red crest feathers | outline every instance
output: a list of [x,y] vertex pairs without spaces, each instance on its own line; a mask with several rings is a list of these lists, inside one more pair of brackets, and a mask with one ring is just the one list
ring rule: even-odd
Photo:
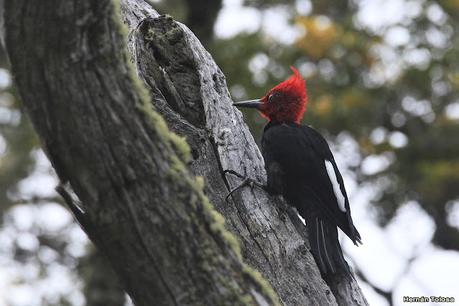
[[298,123],[300,122],[306,108],[307,100],[307,96],[305,84],[305,81],[294,67],[289,66],[293,73],[289,78],[272,88],[264,98],[264,100],[272,94],[276,92],[282,93],[282,99],[271,106],[266,103],[261,112],[271,120],[284,121],[286,122],[291,121]]

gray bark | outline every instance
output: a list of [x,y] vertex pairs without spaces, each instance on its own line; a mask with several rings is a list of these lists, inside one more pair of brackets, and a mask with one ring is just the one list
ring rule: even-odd
[[[139,88],[131,80],[109,0],[79,5],[83,1],[57,0],[39,4],[25,0],[10,0],[5,3],[6,42],[17,84],[28,112],[48,154],[61,179],[69,182],[82,201],[86,213],[80,221],[96,245],[107,255],[136,303],[140,305],[225,305],[234,305],[248,298],[252,304],[271,299],[242,264],[223,230],[214,230],[214,214],[193,179],[182,165],[183,145],[161,128],[158,117],[146,111]],[[159,16],[144,0],[122,0],[123,21],[129,26],[129,49],[138,74],[148,87],[155,109],[165,118],[170,129],[185,137],[191,149],[191,160],[187,163],[191,173],[204,177],[206,194],[217,210],[225,216],[227,227],[239,239],[244,260],[263,274],[274,288],[284,305],[368,305],[357,284],[344,279],[331,279],[328,286],[322,279],[309,250],[305,228],[293,210],[286,207],[281,198],[270,197],[263,190],[243,188],[227,203],[224,199],[230,188],[240,184],[240,178],[223,175],[222,169],[231,169],[261,182],[265,181],[263,159],[239,112],[232,107],[224,76],[211,57],[188,28],[169,17]]]
[[102,256],[92,245],[85,256],[79,260],[77,270],[79,275],[83,281],[83,291],[86,306],[126,306],[126,296],[118,278],[104,256]]
[[184,163],[187,158],[186,144],[168,131],[164,121],[152,108],[146,92],[128,64],[120,17],[116,12],[114,2],[106,0],[90,1],[54,0],[45,1],[11,0],[4,3],[5,41],[16,83],[26,110],[55,169],[63,182],[69,182],[81,202],[82,213],[73,205],[65,183],[59,189],[93,242],[107,256],[136,305],[270,305],[277,304],[268,284],[264,284],[242,261],[230,234],[224,228],[220,217],[203,194],[202,186],[187,170]]
[[144,80],[153,96],[156,107],[166,120],[170,128],[187,139],[193,153],[193,162],[189,165],[194,174],[204,176],[206,184],[206,193],[219,212],[225,216],[229,230],[238,236],[245,261],[260,271],[269,280],[285,305],[321,305],[325,304],[362,305],[367,304],[356,282],[341,278],[330,279],[328,285],[324,283],[309,251],[305,228],[293,210],[286,209],[282,199],[270,197],[262,190],[247,188],[235,194],[231,203],[225,203],[225,197],[231,187],[237,186],[241,181],[236,177],[222,175],[222,170],[231,169],[261,182],[265,181],[264,163],[259,150],[242,118],[241,113],[232,107],[232,101],[227,89],[224,76],[209,54],[187,27],[165,16],[160,16],[142,0],[121,0],[125,20],[131,31],[130,46],[139,76]]

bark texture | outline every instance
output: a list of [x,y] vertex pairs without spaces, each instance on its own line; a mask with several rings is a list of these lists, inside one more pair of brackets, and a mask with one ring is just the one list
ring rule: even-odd
[[242,263],[234,238],[224,229],[222,220],[202,192],[202,183],[191,176],[184,165],[188,155],[186,142],[168,131],[163,119],[152,109],[148,95],[128,64],[120,17],[113,2],[108,0],[88,1],[56,0],[43,2],[13,0],[5,2],[5,40],[15,79],[25,107],[48,155],[61,180],[68,181],[80,200],[83,213],[73,210],[83,227],[99,249],[106,255],[117,272],[136,305],[277,305],[275,295],[270,293],[270,287],[249,268]]
[[83,292],[85,299],[85,306],[126,306],[126,296],[118,278],[104,256],[102,256],[92,245],[82,260],[79,260],[77,269],[80,277],[83,279]]
[[226,86],[225,77],[206,50],[186,26],[167,16],[161,16],[142,0],[121,0],[123,17],[131,32],[129,46],[139,75],[146,83],[152,95],[156,107],[173,131],[185,137],[190,145],[193,159],[189,166],[193,173],[205,177],[206,193],[219,212],[226,218],[228,228],[240,239],[244,260],[258,270],[268,279],[285,305],[368,305],[357,283],[344,278],[329,279],[327,285],[322,279],[309,249],[306,230],[293,209],[287,207],[281,198],[268,196],[263,190],[246,188],[235,194],[230,203],[225,202],[225,197],[230,189],[242,182],[237,177],[221,175],[224,169],[231,169],[261,182],[266,180],[263,158],[239,111],[232,106],[232,101]]
[[5,0],[5,38],[16,81],[26,109],[61,180],[69,182],[81,200],[84,212],[79,220],[93,241],[107,255],[137,305],[234,305],[246,303],[262,305],[275,303],[268,290],[238,258],[238,248],[187,168],[205,179],[205,192],[218,211],[225,216],[227,226],[239,240],[244,260],[268,279],[284,305],[368,305],[356,283],[344,279],[322,280],[309,249],[305,228],[293,210],[286,207],[281,198],[269,197],[263,190],[246,188],[236,193],[229,203],[224,200],[229,189],[239,184],[240,180],[233,176],[224,177],[222,169],[231,169],[261,182],[265,181],[263,159],[239,112],[232,107],[224,76],[209,54],[187,27],[166,16],[159,16],[144,0],[121,0],[122,19],[129,28],[128,48],[138,74],[147,86],[155,109],[165,118],[170,129],[186,138],[190,148],[175,136],[170,134],[157,114],[152,111],[141,86],[135,82],[125,56],[117,16],[110,1],[50,0],[44,3],[24,0]]

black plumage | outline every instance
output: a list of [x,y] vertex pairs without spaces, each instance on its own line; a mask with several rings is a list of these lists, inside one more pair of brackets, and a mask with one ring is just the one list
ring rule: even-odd
[[[268,191],[273,194],[281,194],[291,206],[295,206],[300,215],[305,219],[308,230],[311,250],[322,274],[326,275],[344,272],[350,275],[348,266],[344,259],[338,239],[337,226],[356,244],[361,242],[361,237],[354,225],[351,217],[349,203],[342,178],[331,151],[325,139],[315,130],[308,126],[295,123],[279,123],[272,121],[265,126],[261,142],[263,155],[268,178]],[[326,162],[331,163],[341,193],[344,199],[345,213],[340,208],[333,187],[332,179],[327,171]]]
[[268,177],[267,190],[273,194],[281,194],[291,206],[295,207],[300,215],[305,219],[308,230],[311,251],[323,276],[342,273],[353,276],[344,258],[338,239],[338,227],[356,244],[361,243],[361,237],[352,221],[349,203],[343,180],[332,153],[325,139],[314,128],[299,124],[306,108],[307,96],[304,80],[295,68],[291,67],[293,75],[268,91],[266,95],[259,99],[234,103],[235,107],[256,108],[269,122],[264,129],[262,140],[262,152]]

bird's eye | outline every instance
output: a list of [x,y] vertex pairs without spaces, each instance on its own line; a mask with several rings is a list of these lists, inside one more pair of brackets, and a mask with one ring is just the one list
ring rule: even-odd
[[268,97],[268,103],[272,103],[274,100],[274,94],[270,94]]

